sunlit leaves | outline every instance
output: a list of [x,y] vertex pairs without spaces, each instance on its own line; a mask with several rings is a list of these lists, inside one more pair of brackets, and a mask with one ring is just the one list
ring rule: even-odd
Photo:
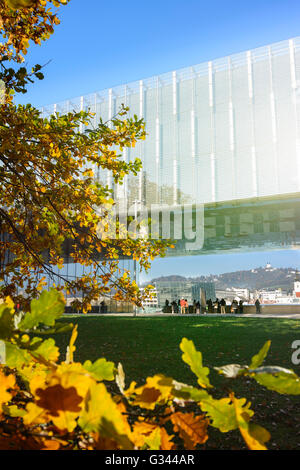
[[[180,345],[183,355],[183,359],[197,376],[199,388],[182,383],[161,374],[147,377],[145,383],[139,386],[133,381],[126,390],[124,370],[120,363],[116,369],[113,363],[102,357],[93,362],[88,360],[82,364],[74,361],[73,354],[78,331],[76,325],[71,332],[66,360],[59,363],[59,351],[53,339],[35,336],[19,331],[20,321],[4,321],[4,325],[8,325],[5,342],[6,364],[0,367],[0,427],[8,422],[12,430],[0,438],[0,449],[65,449],[134,450],[175,450],[182,447],[188,450],[200,449],[209,440],[209,428],[214,427],[222,433],[238,430],[249,450],[265,450],[271,434],[254,420],[254,412],[246,398],[237,398],[233,391],[220,398],[216,398],[215,392],[219,393],[221,389],[211,393],[212,386],[208,380],[208,369],[202,366],[202,356],[196,349],[192,341],[183,338]],[[258,383],[280,393],[299,394],[299,377],[292,371],[275,366],[261,366],[270,343],[266,344],[250,362],[257,368],[251,369],[247,366],[230,365],[221,367],[219,371],[233,382],[243,375],[253,377]],[[33,309],[35,313],[30,327],[38,326],[42,332],[42,322],[51,323],[50,330],[56,332],[59,307],[56,311],[55,295],[41,295],[41,301]],[[16,314],[10,299],[2,307],[2,312],[8,311],[13,320]],[[105,381],[113,381],[118,385],[120,393],[111,393]],[[53,305],[52,318],[49,313]],[[44,316],[41,311],[45,307]]]
[[131,389],[131,393],[134,397],[134,400],[132,402],[133,405],[148,409],[150,410],[155,408],[156,405],[160,405],[168,403],[168,400],[171,399],[172,379],[168,379],[159,374],[152,377],[148,377],[146,381],[145,385],[140,387]]
[[37,326],[41,324],[48,326],[53,326],[57,318],[61,317],[64,311],[65,306],[65,302],[63,297],[61,293],[54,289],[48,291],[43,291],[38,299],[33,299],[31,302],[31,312],[26,313],[24,317],[19,326],[19,329],[23,331],[30,330]]
[[[0,4],[1,34],[4,41],[0,46],[0,77],[5,85],[6,101],[0,108],[0,162],[1,232],[7,234],[7,241],[0,244],[0,257],[6,257],[9,251],[11,255],[11,262],[2,266],[0,274],[0,297],[4,298],[9,295],[19,303],[22,309],[28,310],[30,300],[38,296],[49,276],[58,277],[61,290],[65,289],[72,294],[84,291],[84,298],[73,300],[72,307],[86,312],[91,309],[92,302],[108,295],[113,287],[115,300],[134,302],[140,306],[143,298],[136,284],[120,275],[116,261],[121,254],[138,259],[141,269],[149,269],[149,260],[165,253],[168,244],[161,242],[141,240],[134,241],[124,238],[124,227],[118,226],[119,239],[111,238],[105,243],[99,232],[103,219],[96,210],[107,203],[114,204],[111,189],[95,179],[99,168],[110,172],[115,183],[121,184],[128,173],[138,174],[142,164],[140,157],[126,162],[122,157],[122,152],[125,147],[135,146],[137,141],[145,139],[145,122],[136,116],[128,117],[129,109],[123,106],[110,122],[104,123],[102,119],[95,123],[94,114],[88,111],[70,112],[64,115],[56,113],[45,119],[33,106],[14,106],[12,97],[14,93],[25,93],[29,83],[33,83],[34,79],[43,79],[42,66],[37,64],[29,71],[24,67],[7,67],[6,62],[22,62],[31,41],[39,44],[50,37],[59,21],[57,11],[53,12],[52,7],[58,8],[69,0],[34,1],[30,0],[2,0]],[[62,254],[64,246],[71,241],[71,248],[69,255],[73,262],[87,267],[87,274],[71,281],[55,270],[63,270],[64,260]],[[25,330],[38,327],[33,309],[21,326]],[[101,283],[101,275],[106,276],[106,282]]]
[[82,402],[82,398],[78,395],[75,387],[64,388],[60,384],[56,384],[45,389],[38,389],[36,392],[37,397],[36,405],[44,409],[53,417],[58,416],[60,412],[78,412],[82,409],[77,406]]
[[261,365],[266,357],[270,347],[271,343],[271,341],[267,341],[261,349],[258,354],[253,357],[251,361],[251,363],[249,367],[251,369],[255,369]]
[[201,401],[201,409],[206,412],[211,421],[211,426],[218,428],[222,432],[228,432],[237,428],[237,425],[234,407],[230,398],[213,399],[211,396]]
[[[30,343],[28,349],[32,353],[33,357],[38,358],[41,356],[44,359],[48,361],[56,362],[58,360],[59,356],[59,350],[55,343],[54,339],[50,338],[47,339],[43,341],[37,338],[34,338]],[[36,342],[38,343],[37,347],[34,347]]]
[[259,384],[264,386],[269,389],[281,394],[300,395],[300,378],[297,374],[290,370],[278,367],[262,367],[254,370],[252,375]]
[[235,398],[234,394],[231,394],[231,398],[234,406],[237,424],[242,435],[247,445],[250,450],[267,450],[264,444],[271,438],[269,432],[260,426],[250,422],[250,419],[253,414],[253,412],[249,409],[249,405],[245,405],[246,399],[241,399],[239,400]]
[[46,382],[43,382],[43,376],[37,375],[35,385],[31,390],[35,397],[35,403],[29,403],[27,406],[28,413],[24,418],[26,424],[30,424],[39,423],[43,421],[51,420],[59,430],[73,431],[77,424],[76,420],[81,412],[84,398],[85,398],[93,381],[89,376],[84,374],[81,364],[62,364],[48,374]]
[[0,305],[0,339],[5,339],[9,338],[12,334],[14,328],[14,324],[13,309],[7,304],[9,303],[4,303]]
[[74,353],[76,349],[75,344],[76,339],[78,335],[77,329],[77,325],[75,325],[75,327],[73,329],[69,344],[68,348],[67,346],[66,363],[70,363],[73,362],[73,353]]
[[90,387],[89,394],[85,401],[84,408],[81,414],[78,423],[85,432],[98,431],[103,437],[115,440],[119,444],[121,449],[132,449],[133,445],[128,436],[130,429],[128,424],[124,418],[116,403],[113,401],[104,384],[100,383],[98,384],[94,384]]
[[232,364],[219,367],[215,367],[216,370],[227,378],[236,378],[243,375],[252,377],[257,382],[270,390],[283,394],[300,395],[300,378],[294,371],[276,366],[261,366],[261,365],[266,357],[271,344],[271,342],[267,341],[260,350],[257,355],[253,356],[251,362],[250,366],[241,366],[238,364]]
[[26,349],[22,349],[15,344],[12,343],[6,340],[5,345],[6,359],[5,361],[7,366],[13,369],[14,368],[21,369],[24,365],[28,365],[32,359],[31,355],[29,353]]
[[[80,134],[78,130],[81,120],[93,119],[89,112],[70,113],[66,115],[54,115],[47,119],[42,118],[39,112],[31,106],[7,106],[0,108],[0,117],[3,123],[0,127],[0,159],[2,163],[0,196],[3,203],[1,208],[2,230],[9,235],[9,242],[0,245],[0,255],[10,251],[14,260],[2,268],[1,275],[0,297],[10,295],[21,303],[22,308],[28,309],[28,299],[38,296],[49,275],[59,276],[60,286],[75,296],[78,291],[85,293],[80,306],[74,300],[72,305],[75,310],[81,307],[84,312],[90,311],[93,301],[109,294],[113,287],[115,300],[135,302],[140,305],[142,297],[137,286],[131,278],[120,273],[117,261],[121,255],[130,256],[138,260],[141,268],[148,269],[150,259],[165,253],[168,244],[159,240],[131,239],[128,235],[125,224],[118,224],[116,228],[99,209],[109,205],[110,209],[114,203],[109,189],[95,180],[93,168],[99,167],[113,173],[116,183],[121,175],[139,171],[140,165],[138,160],[125,163],[120,154],[111,159],[110,146],[121,146],[125,138],[130,146],[131,132],[139,139],[144,133],[141,122],[127,118],[125,129],[120,119],[115,119],[115,128],[111,129],[108,125],[100,124],[91,131]],[[68,279],[61,271],[65,263],[62,255],[66,243],[70,246],[69,255],[72,261],[87,267],[85,274],[73,280]],[[36,326],[28,318],[22,326],[29,328]],[[19,286],[24,288],[20,294]]]
[[193,341],[186,339],[188,338],[183,338],[181,342],[180,347],[184,354],[182,356],[183,361],[187,363],[190,367],[192,371],[198,378],[198,382],[201,387],[210,389],[211,385],[208,378],[209,373],[209,369],[207,367],[203,367],[202,360],[202,356],[201,352],[197,351],[194,345]]
[[207,441],[208,437],[207,432],[208,424],[208,420],[202,415],[195,416],[195,413],[187,413],[177,412],[172,414],[171,418],[171,422],[173,423],[175,432],[178,432],[179,436],[183,439],[185,449],[192,450],[199,444],[203,444]]
[[219,367],[217,367],[213,368],[219,372],[219,374],[223,375],[228,378],[236,378],[240,375],[243,375],[246,371],[247,373],[248,368],[243,367],[238,364],[231,364]]
[[116,370],[115,380],[118,387],[122,395],[123,393],[124,395],[125,383],[125,375],[122,364],[120,363],[118,363],[117,372]]
[[15,382],[15,377],[11,374],[7,376],[0,370],[0,415],[1,413],[1,408],[4,403],[6,403],[11,399],[12,395],[9,391],[14,388]]
[[1,54],[6,56],[11,57],[20,62],[23,60],[22,54],[26,54],[29,46],[29,41],[31,40],[38,44],[49,38],[54,31],[54,26],[60,22],[57,15],[51,11],[50,7],[52,2],[53,6],[58,7],[62,4],[66,4],[68,0],[61,1],[51,0],[47,1],[33,0],[3,0],[0,4],[0,12],[2,20],[0,28],[2,36],[8,39],[1,45],[0,50]]
[[104,358],[100,358],[93,363],[92,362],[88,360],[84,362],[83,367],[90,373],[92,377],[99,381],[107,380],[110,381],[114,380],[115,376],[114,372],[115,368],[114,363],[110,361],[108,361]]

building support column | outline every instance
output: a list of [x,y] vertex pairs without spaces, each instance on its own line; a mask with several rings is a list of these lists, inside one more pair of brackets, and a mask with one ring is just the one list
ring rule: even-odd
[[250,105],[251,119],[252,143],[251,150],[252,172],[252,179],[253,197],[257,197],[258,193],[257,170],[257,162],[256,147],[255,134],[254,105],[253,82],[253,75],[252,58],[251,51],[247,51],[247,57],[248,79],[248,88]]
[[294,41],[292,38],[289,42],[290,63],[291,79],[291,84],[293,96],[294,110],[295,119],[296,125],[296,144],[297,166],[298,186],[298,190],[300,190],[300,117],[298,111],[298,99],[300,101],[299,87],[297,81],[296,71],[295,50],[295,46]]
[[215,143],[215,108],[214,104],[213,75],[213,65],[211,61],[208,64],[208,74],[209,96],[209,100],[211,123],[211,153],[210,157],[211,167],[211,198],[212,202],[216,202],[216,166]]

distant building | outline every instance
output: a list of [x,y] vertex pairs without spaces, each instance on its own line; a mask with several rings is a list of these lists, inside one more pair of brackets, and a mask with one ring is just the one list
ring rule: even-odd
[[292,294],[288,294],[287,292],[282,291],[282,289],[268,290],[260,290],[256,292],[257,297],[259,297],[261,302],[266,304],[271,303],[277,304],[296,303],[300,303],[300,279],[298,271],[295,272],[294,288]]
[[299,272],[297,271],[295,276],[294,285],[293,296],[297,298],[300,298],[300,281]]
[[173,300],[177,301],[182,298],[187,299],[190,305],[194,300],[200,300],[200,290],[203,289],[204,290],[206,299],[210,299],[215,300],[216,297],[215,286],[213,282],[203,282],[187,280],[185,281],[161,281],[155,281],[155,286],[157,291],[158,303],[159,307],[164,306],[166,299],[171,303]]
[[228,288],[224,290],[216,290],[216,295],[219,299],[223,298],[228,302],[232,302],[232,300],[239,300],[248,301],[250,297],[250,293],[249,289],[245,288],[237,288],[231,287],[233,288]]
[[258,291],[258,295],[260,299],[261,303],[279,303],[279,301],[283,295],[283,293],[281,289],[277,289],[275,290],[260,290]]

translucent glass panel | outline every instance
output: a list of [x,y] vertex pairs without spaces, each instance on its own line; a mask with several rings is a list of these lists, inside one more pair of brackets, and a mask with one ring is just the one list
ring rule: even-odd
[[203,154],[196,157],[195,160],[195,197],[197,201],[203,201],[203,203],[210,202],[213,188],[212,187],[212,179],[207,177],[211,172],[211,158],[210,154],[203,155]]
[[[128,200],[142,199],[148,206],[153,203],[216,202],[296,192],[300,190],[300,37],[268,46],[132,83],[56,105],[56,109],[84,109],[88,105],[96,114],[95,122],[101,117],[105,121],[119,110],[121,103],[129,106],[131,115],[143,116],[146,122],[147,140],[127,152],[125,159],[141,158],[143,163],[143,176],[127,178]],[[99,176],[109,182],[109,174]],[[49,106],[43,113],[54,112]]]

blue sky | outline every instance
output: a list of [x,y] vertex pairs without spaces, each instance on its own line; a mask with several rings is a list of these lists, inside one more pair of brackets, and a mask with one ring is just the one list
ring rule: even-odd
[[[300,35],[300,0],[212,0],[208,1],[194,0],[137,0],[105,2],[94,0],[71,0],[67,6],[61,8],[61,23],[51,38],[40,46],[32,46],[26,58],[29,67],[37,63],[42,65],[51,61],[44,70],[45,79],[30,87],[27,95],[17,96],[17,102],[22,103],[30,102],[37,107],[173,70]],[[275,266],[291,266],[300,267],[300,253],[296,251],[276,251],[269,253],[259,253],[181,258],[155,261],[147,279],[159,275],[173,274],[194,275],[225,272],[261,266],[269,261]]]
[[265,266],[269,261],[273,267],[292,267],[300,269],[300,252],[293,250],[274,251],[268,252],[259,252],[213,255],[190,256],[164,259],[163,258],[154,260],[150,270],[147,274],[144,273],[140,274],[140,283],[148,282],[152,279],[160,276],[164,276],[176,274],[187,277],[196,277],[200,275],[220,274],[227,272],[232,272],[240,270],[246,270]]
[[300,2],[296,0],[184,0],[137,0],[105,2],[96,0],[71,0],[68,5],[60,9],[61,24],[57,27],[54,35],[41,46],[32,46],[26,58],[29,66],[37,63],[44,64],[51,60],[45,71],[45,80],[30,88],[28,94],[19,98],[19,102],[30,102],[37,106],[48,104],[106,88],[210,60],[300,35]]

